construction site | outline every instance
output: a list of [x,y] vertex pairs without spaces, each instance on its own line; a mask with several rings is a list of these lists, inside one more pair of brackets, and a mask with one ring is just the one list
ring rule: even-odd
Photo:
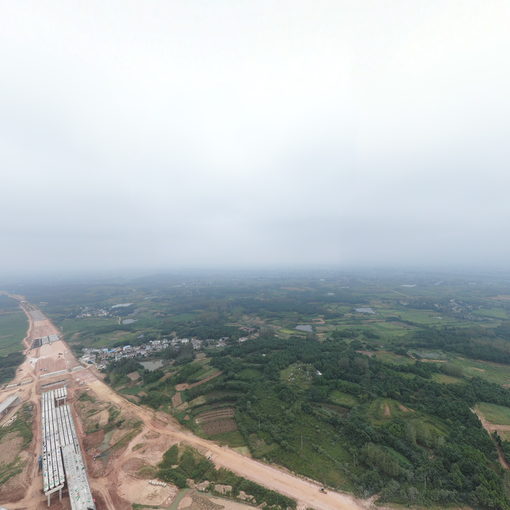
[[44,345],[50,344],[59,340],[61,336],[54,334],[46,336],[39,338],[37,338],[33,340],[31,348],[35,349]]
[[44,493],[47,497],[48,507],[51,503],[51,496],[58,492],[60,501],[62,497],[62,492],[66,483],[72,510],[96,510],[89,484],[79,442],[70,409],[67,403],[67,388],[64,386],[59,388],[42,393],[41,399],[42,415],[42,445],[41,466]]

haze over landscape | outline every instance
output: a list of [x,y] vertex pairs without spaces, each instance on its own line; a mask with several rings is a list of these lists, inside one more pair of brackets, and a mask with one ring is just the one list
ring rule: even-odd
[[291,0],[0,1],[0,510],[403,510],[510,510],[510,200],[510,65],[510,3],[506,0]]
[[340,266],[507,266],[510,242],[505,233],[510,217],[509,186],[510,42],[508,2],[502,1],[387,1],[261,1],[253,2],[57,2],[2,2],[0,21],[0,157],[3,163],[0,196],[0,271],[5,274],[33,271],[76,271],[104,269],[195,267]]

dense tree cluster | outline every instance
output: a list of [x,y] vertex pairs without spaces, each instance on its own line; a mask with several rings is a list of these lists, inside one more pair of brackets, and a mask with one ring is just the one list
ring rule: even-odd
[[16,370],[23,360],[25,356],[20,352],[14,352],[2,357],[0,355],[0,384],[9,381],[15,377]]
[[414,345],[418,347],[432,348],[461,354],[467,357],[471,358],[503,363],[510,363],[510,345],[508,342],[509,335],[508,334],[509,327],[506,323],[494,330],[486,328],[465,328],[449,327],[437,328],[431,327],[421,329],[414,334],[413,341]]

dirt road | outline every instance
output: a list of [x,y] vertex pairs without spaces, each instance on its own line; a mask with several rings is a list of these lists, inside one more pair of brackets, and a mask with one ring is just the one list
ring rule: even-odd
[[[359,510],[373,507],[370,503],[357,500],[349,495],[331,491],[322,494],[319,484],[297,476],[279,467],[266,464],[245,456],[233,450],[197,436],[182,427],[171,417],[134,404],[115,392],[87,368],[76,372],[69,372],[70,376],[86,384],[103,400],[111,402],[135,416],[144,423],[141,434],[151,431],[165,436],[173,441],[187,443],[210,457],[217,466],[224,467],[261,485],[297,500],[300,508],[313,508],[319,510]],[[42,346],[34,352],[29,350],[33,339],[41,336],[60,333],[47,317],[40,321],[33,318],[43,319],[41,312],[26,302],[22,296],[12,296],[20,302],[29,320],[29,328],[25,342],[27,348],[25,352],[26,359],[19,369],[16,377],[18,381],[30,374],[34,381],[23,390],[39,410],[39,397],[36,392],[37,382],[41,376],[37,368],[39,358],[64,358],[69,369],[79,364],[65,341],[61,340],[48,346]],[[12,509],[37,508],[41,498],[41,485],[35,464],[26,473],[27,478],[31,478],[25,498],[10,506]],[[109,510],[116,510],[109,496],[105,481],[91,479],[91,486],[104,496],[105,504]],[[35,452],[40,451],[39,421],[34,425],[35,439]],[[126,460],[121,457],[118,462]]]

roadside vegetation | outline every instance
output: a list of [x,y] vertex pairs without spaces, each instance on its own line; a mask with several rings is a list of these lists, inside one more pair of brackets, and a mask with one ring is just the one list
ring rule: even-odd
[[25,403],[17,413],[15,419],[7,426],[0,427],[0,487],[14,476],[22,472],[28,458],[22,454],[26,450],[32,441],[32,424],[33,410],[32,406]]
[[163,480],[174,484],[181,488],[187,487],[190,481],[194,484],[203,484],[204,489],[214,494],[226,496],[256,505],[262,505],[269,510],[277,510],[296,509],[295,501],[237,475],[223,468],[217,469],[212,462],[205,457],[189,447],[181,448],[174,444],[164,455],[162,461],[158,467],[158,477]]
[[84,428],[85,433],[84,444],[87,451],[92,452],[95,457],[106,462],[112,453],[125,447],[140,431],[140,423],[125,416],[117,406],[107,402],[98,401],[94,395],[87,392],[82,392],[79,397],[75,405]]

